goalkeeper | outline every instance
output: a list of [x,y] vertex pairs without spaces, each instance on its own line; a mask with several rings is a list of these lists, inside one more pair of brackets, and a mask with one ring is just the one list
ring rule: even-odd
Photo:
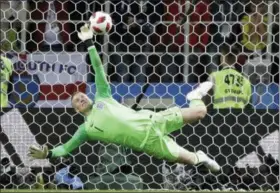
[[66,143],[48,151],[47,145],[41,148],[34,146],[29,147],[29,155],[36,159],[41,159],[65,156],[88,140],[98,140],[107,143],[112,143],[128,147],[134,150],[146,153],[160,159],[164,159],[168,161],[194,165],[202,162],[208,169],[215,172],[221,170],[217,162],[211,159],[203,151],[190,152],[177,144],[168,136],[168,134],[183,127],[185,124],[196,121],[203,118],[206,113],[206,107],[201,100],[212,87],[214,85],[210,82],[203,83],[197,88],[188,94],[187,99],[190,100],[190,108],[182,108],[174,107],[158,113],[147,110],[136,111],[122,105],[113,99],[109,83],[107,81],[105,73],[98,53],[92,41],[93,35],[87,24],[81,27],[81,31],[78,35],[80,39],[86,43],[88,50],[92,66],[95,71],[95,82],[96,86],[95,103],[86,94],[79,92],[75,93],[72,97],[72,105],[75,110],[85,116],[85,123],[81,125],[72,138]]

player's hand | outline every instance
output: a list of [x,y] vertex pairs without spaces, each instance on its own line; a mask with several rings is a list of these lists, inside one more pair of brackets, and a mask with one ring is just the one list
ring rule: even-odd
[[79,39],[83,41],[88,40],[93,38],[93,31],[89,29],[89,25],[87,24],[83,25],[80,29],[80,33],[79,31],[78,34]]
[[41,148],[33,145],[29,147],[29,154],[28,154],[31,158],[38,159],[46,159],[48,154],[48,147],[45,145]]

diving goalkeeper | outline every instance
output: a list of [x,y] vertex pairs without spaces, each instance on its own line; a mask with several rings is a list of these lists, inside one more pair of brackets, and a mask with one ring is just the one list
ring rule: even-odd
[[194,165],[202,162],[208,169],[215,172],[221,170],[217,162],[211,159],[203,151],[191,152],[183,148],[174,142],[168,135],[170,133],[181,128],[186,124],[192,122],[197,121],[205,116],[206,112],[206,107],[201,99],[214,85],[210,82],[205,82],[201,84],[194,90],[187,95],[187,99],[190,100],[190,108],[181,108],[174,107],[158,113],[147,110],[136,111],[124,106],[113,99],[109,83],[107,81],[100,57],[92,41],[93,33],[88,27],[88,25],[84,25],[78,35],[80,39],[86,43],[88,49],[90,61],[95,72],[95,82],[96,86],[95,103],[85,94],[81,92],[75,93],[72,97],[72,105],[75,110],[85,116],[85,123],[81,125],[71,139],[66,143],[48,151],[47,145],[42,148],[34,146],[29,147],[29,155],[33,158],[38,159],[42,159],[65,156],[85,142],[89,140],[98,140],[107,143],[112,143],[128,147],[136,151],[144,152],[159,159],[163,159],[168,161]]

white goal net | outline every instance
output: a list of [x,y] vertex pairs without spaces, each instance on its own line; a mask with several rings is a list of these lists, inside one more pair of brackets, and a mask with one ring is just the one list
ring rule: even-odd
[[[64,0],[43,0],[11,1],[1,0],[1,119],[0,134],[1,162],[0,185],[1,189],[51,189],[55,188],[100,190],[115,189],[123,190],[131,189],[208,190],[279,190],[279,20],[279,2],[275,0],[112,0]],[[171,163],[153,158],[147,154],[112,144],[105,144],[100,141],[87,142],[65,158],[39,161],[27,157],[29,145],[46,145],[53,148],[68,141],[84,121],[84,117],[71,108],[71,95],[80,90],[93,99],[95,94],[94,71],[86,61],[87,47],[78,38],[77,33],[82,25],[87,22],[92,13],[98,11],[109,12],[113,20],[112,30],[108,34],[95,36],[94,41],[104,64],[104,68],[111,85],[113,97],[120,103],[137,110],[144,109],[159,111],[175,106],[184,107],[190,106],[185,96],[199,84],[210,79],[214,72],[220,72],[229,68],[241,73],[241,77],[236,84],[245,79],[249,79],[251,91],[248,106],[231,106],[236,108],[230,108],[226,105],[241,101],[228,102],[225,106],[216,107],[218,92],[214,89],[205,100],[208,110],[206,117],[198,122],[187,125],[180,130],[172,133],[171,137],[181,146],[191,151],[203,150],[223,167],[220,173],[211,173],[201,165],[192,166]],[[235,55],[232,64],[229,58],[231,54]],[[231,77],[227,75],[226,83],[230,84]],[[63,181],[62,176],[69,180]],[[215,84],[220,84],[217,78]],[[10,61],[3,60],[2,56]]]

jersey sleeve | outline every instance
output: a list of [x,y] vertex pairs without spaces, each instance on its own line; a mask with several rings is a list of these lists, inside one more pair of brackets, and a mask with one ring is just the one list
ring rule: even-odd
[[64,156],[68,154],[78,147],[86,141],[87,141],[87,133],[86,133],[84,124],[79,127],[79,128],[70,140],[66,143],[55,148],[51,150],[51,157],[57,157]]
[[96,94],[95,98],[104,98],[111,97],[111,89],[106,77],[101,60],[95,46],[92,46],[88,47],[88,49],[89,55],[91,63],[91,64],[95,72],[95,80],[96,90]]

